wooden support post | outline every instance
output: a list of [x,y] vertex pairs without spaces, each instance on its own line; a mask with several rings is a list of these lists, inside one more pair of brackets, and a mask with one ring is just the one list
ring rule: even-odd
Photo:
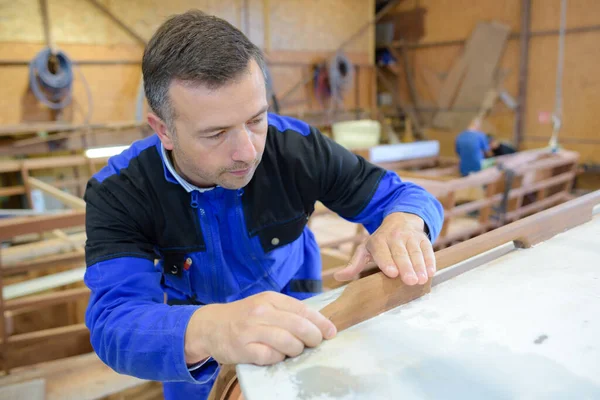
[[412,106],[415,110],[415,117],[419,118],[418,112],[417,110],[419,106],[418,97],[416,88],[414,78],[408,57],[406,49],[402,45],[399,51],[392,46],[388,46],[388,49],[392,55],[398,62],[402,62],[405,77],[410,97],[412,102]]
[[[263,0],[263,13],[264,35],[264,52],[269,53],[271,49],[271,38],[270,15],[270,0]],[[249,17],[246,21],[246,25],[245,27],[249,35]],[[245,6],[246,9],[245,12],[248,17],[249,11],[248,6],[246,1]]]
[[359,66],[355,66],[354,77],[354,107],[356,111],[356,119],[360,119],[360,68]]
[[377,77],[376,68],[377,68],[374,64],[370,69],[370,75],[369,73],[371,90],[370,97],[371,119],[376,120],[379,114],[378,107],[378,98]]
[[[487,227],[489,225],[489,221],[493,205],[493,204],[488,202],[485,206],[480,209],[479,222],[483,227]],[[488,200],[494,197],[496,193],[496,182],[492,182],[487,185],[485,192],[485,199]]]
[[[0,273],[0,336],[1,340],[0,347],[0,364],[3,371],[7,374],[9,373],[6,349],[7,351],[7,325],[5,317],[5,304],[3,296],[3,291],[4,285],[3,274]],[[2,259],[1,253],[0,255],[0,270],[2,267]],[[0,253],[2,252],[2,249],[0,247]]]
[[515,120],[514,137],[513,142],[516,147],[519,148],[523,139],[523,132],[525,124],[525,120],[527,96],[528,61],[531,15],[531,0],[521,0],[521,18],[520,51],[519,76],[519,82],[517,106]]
[[33,200],[31,192],[31,187],[29,181],[29,172],[25,165],[24,164],[21,168],[21,177],[25,191],[26,198],[27,202],[29,208],[33,209]]

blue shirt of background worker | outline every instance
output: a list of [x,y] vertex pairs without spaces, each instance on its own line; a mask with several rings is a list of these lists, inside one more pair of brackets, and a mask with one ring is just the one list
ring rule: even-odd
[[491,155],[488,138],[487,135],[479,130],[480,123],[474,121],[469,128],[458,135],[455,142],[455,150],[460,159],[459,169],[462,176],[466,176],[473,172],[477,172],[481,170],[481,163],[484,158]]

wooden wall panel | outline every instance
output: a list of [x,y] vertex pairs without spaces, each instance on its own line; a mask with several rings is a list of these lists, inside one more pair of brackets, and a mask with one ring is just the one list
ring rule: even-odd
[[[540,30],[550,30],[559,29],[561,0],[532,0],[532,13],[531,28],[533,31]],[[600,24],[600,19],[599,15],[600,9],[600,4],[595,0],[569,0],[567,7],[567,28],[582,26]]]
[[[600,148],[600,121],[597,117],[597,111],[600,105],[600,76],[598,72],[598,63],[600,63],[600,48],[597,44],[600,40],[600,31],[567,36],[565,42],[565,57],[563,87],[563,126],[560,133],[560,137],[598,140],[597,148]],[[552,130],[551,125],[541,125],[538,121],[538,111],[554,111],[557,47],[557,37],[543,37],[532,41],[531,52],[531,60],[542,59],[545,63],[535,63],[529,78],[529,107],[527,115],[526,136],[539,136],[550,137]],[[600,163],[600,156],[595,157]]]
[[[373,1],[366,0],[325,1],[321,0],[281,0],[275,1],[271,0],[270,19],[272,48],[280,50],[331,50],[335,48],[350,36],[371,18],[373,14]],[[348,46],[347,51],[364,51],[373,45],[374,38],[372,29]]]
[[[308,66],[291,65],[300,61],[307,64],[325,57],[372,18],[374,13],[374,0],[287,0],[283,1],[269,0],[136,0],[130,1],[98,0],[141,36],[148,39],[163,20],[170,15],[194,8],[222,17],[241,29],[259,46],[278,61],[289,62],[284,66],[272,66],[276,92],[281,95],[295,85],[308,71]],[[143,49],[133,38],[86,0],[51,0],[48,5],[53,39],[73,60],[140,60]],[[90,86],[93,100],[92,122],[104,122],[130,120],[134,118],[136,98],[141,77],[140,64],[91,66],[86,64],[80,68]],[[38,0],[19,0],[10,2],[12,7],[0,7],[2,26],[0,30],[0,60],[29,62],[44,45],[44,41]],[[28,89],[28,68],[24,65],[0,66],[0,86],[5,95],[0,96],[0,124],[52,120],[51,112],[39,104]],[[346,48],[353,61],[371,65],[374,45],[374,28],[370,27]],[[61,119],[77,123],[82,122],[88,108],[87,94],[80,77],[75,75],[73,107],[62,114]],[[305,101],[305,91],[301,90],[286,101],[301,104],[284,110],[288,112],[315,108]],[[373,97],[369,90],[361,90],[360,103],[370,105]],[[354,88],[345,99],[345,103],[354,106]],[[368,78],[360,81],[369,82]]]
[[505,0],[501,1],[487,0],[420,0],[416,1],[410,0],[401,2],[398,7],[399,11],[410,9],[416,5],[428,9],[425,18],[425,35],[422,39],[423,42],[428,42],[465,39],[471,32],[478,21],[493,19],[510,26],[512,30],[517,30],[519,25],[520,0]]

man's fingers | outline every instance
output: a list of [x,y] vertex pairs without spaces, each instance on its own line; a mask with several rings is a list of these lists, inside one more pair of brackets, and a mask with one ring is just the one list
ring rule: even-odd
[[256,326],[252,328],[251,338],[252,342],[262,343],[272,348],[285,356],[294,357],[302,353],[305,346],[301,341],[289,332],[276,326],[266,326]]
[[305,318],[290,312],[274,309],[268,314],[266,314],[262,317],[260,322],[270,326],[274,326],[289,332],[302,342],[302,343],[308,347],[316,347],[323,341],[323,334],[320,329],[309,317]]
[[427,274],[423,253],[420,246],[420,242],[415,237],[410,237],[406,243],[406,249],[407,249],[411,264],[406,268],[409,269],[414,270],[418,278],[418,284],[425,284],[428,279],[428,272]]
[[272,306],[279,310],[293,313],[312,322],[320,331],[324,338],[329,339],[336,335],[336,328],[333,323],[318,312],[310,309],[301,301],[286,295],[271,292],[269,295],[268,300]]
[[408,285],[412,285],[417,284],[419,280],[412,266],[411,258],[406,247],[405,243],[401,241],[390,241],[389,245],[393,259],[399,271],[400,276],[403,282]]
[[370,255],[366,248],[364,243],[357,246],[357,247],[351,259],[345,268],[339,271],[334,274],[334,278],[338,281],[347,281],[353,279],[357,275],[363,270],[370,259]]
[[247,359],[242,362],[245,363],[260,365],[262,366],[274,364],[284,360],[286,355],[282,353],[269,346],[262,343],[250,343],[246,345]]
[[366,245],[367,249],[378,266],[384,273],[386,275],[391,278],[396,278],[399,273],[398,269],[387,244],[384,240],[372,236]]
[[436,271],[436,260],[434,251],[431,243],[428,239],[423,239],[420,243],[420,247],[423,254],[424,261],[426,266],[429,277],[433,277]]

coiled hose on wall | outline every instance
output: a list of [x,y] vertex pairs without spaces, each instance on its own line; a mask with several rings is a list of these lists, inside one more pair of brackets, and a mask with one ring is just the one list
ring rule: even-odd
[[[54,110],[62,109],[71,103],[72,96],[73,72],[73,64],[67,55],[61,51],[57,51],[53,56],[50,48],[45,48],[36,55],[34,59],[30,62],[29,71],[30,87],[36,98],[45,105]],[[55,57],[55,70],[50,70],[51,57]]]
[[352,64],[348,58],[342,53],[338,52],[329,64],[328,74],[329,76],[329,81],[332,97],[341,102],[343,94],[352,84],[354,69]]
[[317,98],[324,108],[327,99],[331,98],[330,108],[343,103],[343,94],[352,84],[354,73],[354,67],[348,58],[343,53],[339,52],[326,64],[321,64],[316,66],[314,79],[315,85],[315,93]]

